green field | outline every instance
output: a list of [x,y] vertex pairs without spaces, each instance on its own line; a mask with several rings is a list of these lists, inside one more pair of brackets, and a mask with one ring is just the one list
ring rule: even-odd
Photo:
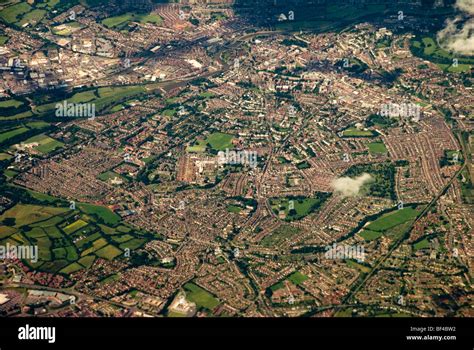
[[217,151],[224,151],[227,149],[232,149],[233,147],[232,141],[233,137],[233,136],[228,134],[217,132],[211,134],[207,137],[206,141],[210,146],[213,149]]
[[368,147],[371,154],[386,154],[388,151],[386,147],[383,142],[373,142],[368,144]]
[[[96,112],[112,108],[116,105],[143,94],[148,90],[143,86],[137,85],[135,86],[113,87],[106,87],[80,92],[75,94],[66,100],[69,103],[94,103],[95,105]],[[61,103],[64,101],[60,101],[41,105],[34,109],[35,114],[44,114],[54,111],[57,103]]]
[[36,150],[44,154],[47,154],[59,148],[61,148],[65,145],[63,143],[43,134],[41,134],[33,137],[23,142],[26,144],[34,143],[38,143],[38,146],[32,147]]
[[186,299],[196,304],[198,308],[205,308],[211,311],[217,307],[220,303],[214,296],[202,288],[192,283],[188,283],[183,286],[186,291]]
[[107,225],[111,225],[115,226],[121,221],[119,216],[106,207],[90,204],[82,203],[78,205],[81,210],[88,214],[95,216],[102,221]]
[[273,210],[276,215],[283,211],[285,214],[285,221],[292,221],[299,220],[318,210],[325,201],[329,196],[329,193],[318,193],[315,197],[311,198],[303,197],[294,197],[270,198],[270,204]]
[[122,251],[116,247],[112,245],[108,245],[96,251],[95,254],[99,257],[109,260],[112,260],[122,254]]
[[370,241],[375,240],[382,236],[383,236],[383,232],[373,231],[364,229],[364,230],[358,233],[359,235],[367,241]]
[[[12,99],[8,100],[2,101],[0,103],[0,109],[3,108],[17,108],[22,105],[23,105],[23,102]],[[1,110],[0,112],[1,114]]]
[[29,131],[29,129],[25,127],[21,127],[14,129],[0,134],[0,143],[2,143],[14,137],[25,133]]
[[63,208],[46,207],[35,205],[27,205],[19,204],[8,210],[0,216],[0,222],[7,218],[15,218],[16,222],[15,227],[19,227],[24,225],[28,225],[40,221],[45,220],[53,216],[63,213],[68,210]]
[[[440,47],[437,42],[433,37],[427,36],[423,37],[417,36],[411,40],[410,46],[411,50],[414,55],[430,61],[436,63],[442,70],[453,73],[468,72],[471,70],[474,65],[474,58],[461,56],[455,54],[447,51]],[[455,57],[458,61],[458,66],[453,65]]]
[[70,234],[88,225],[88,223],[81,219],[78,220],[70,224],[64,228],[63,229],[64,232],[69,235]]
[[207,143],[206,141],[202,140],[197,140],[194,144],[187,147],[186,151],[190,153],[203,153],[206,151]]
[[20,3],[10,6],[4,9],[0,12],[0,16],[3,20],[9,24],[12,24],[16,22],[25,14],[31,11],[32,7],[25,2],[20,2]]
[[162,24],[162,18],[155,14],[148,14],[148,15],[129,12],[121,15],[107,18],[102,21],[102,24],[108,28],[120,29],[124,29],[130,22],[138,22],[143,24],[147,23],[158,24]]
[[9,37],[2,35],[0,35],[0,46],[2,46],[8,42],[9,38]]
[[305,275],[297,271],[298,272],[295,272],[288,277],[288,281],[289,279],[293,284],[298,285],[302,284],[302,283],[308,279],[309,278]]
[[394,227],[411,220],[415,219],[419,213],[418,211],[414,209],[409,207],[386,214],[377,219],[366,226],[366,229],[373,231],[386,231]]
[[372,137],[376,135],[376,133],[370,130],[362,130],[355,128],[347,128],[349,129],[345,129],[342,134],[344,138],[345,137]]
[[298,235],[301,231],[300,229],[287,225],[282,225],[268,235],[264,237],[260,243],[263,247],[274,248]]
[[24,15],[20,21],[19,20],[18,25],[22,26],[27,23],[31,25],[37,24],[38,23],[43,19],[47,12],[44,10],[36,9]]
[[424,239],[413,244],[413,247],[415,251],[417,250],[430,248],[431,245],[429,240],[425,238],[426,239]]

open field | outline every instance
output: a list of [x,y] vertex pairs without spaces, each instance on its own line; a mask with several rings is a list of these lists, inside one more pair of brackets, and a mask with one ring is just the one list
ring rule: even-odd
[[23,142],[26,144],[37,143],[38,145],[34,147],[33,148],[44,154],[46,154],[64,146],[65,145],[61,142],[56,140],[46,135],[42,134],[35,136]]
[[325,201],[330,195],[326,193],[319,193],[316,197],[312,198],[300,197],[294,197],[274,198],[270,199],[270,205],[277,216],[280,212],[284,212],[286,221],[290,221],[299,220],[318,210]]
[[388,151],[386,147],[383,142],[371,142],[373,143],[369,143],[368,146],[370,153],[375,154],[384,154],[388,152]]
[[232,149],[233,147],[232,141],[233,137],[233,136],[228,134],[217,132],[211,134],[207,137],[206,141],[210,146],[213,149],[217,151],[224,151],[227,149]]
[[342,134],[343,136],[344,137],[371,137],[375,136],[375,132],[374,132],[370,130],[362,130],[355,128],[351,128],[344,130]]
[[121,15],[107,18],[102,21],[102,24],[108,28],[121,29],[125,28],[130,22],[138,22],[144,24],[148,23],[157,24],[163,23],[161,17],[155,14],[147,14],[149,15],[134,13],[129,12]]
[[390,213],[384,215],[366,226],[367,230],[378,231],[385,231],[403,223],[414,219],[419,213],[418,211],[412,208],[405,208],[403,209],[394,211]]
[[217,307],[220,303],[214,296],[202,288],[192,283],[188,283],[184,285],[186,292],[186,298],[190,301],[196,303],[198,308],[205,308],[211,311]]
[[29,5],[25,2],[20,2],[20,3],[10,6],[4,9],[0,12],[0,16],[3,20],[9,24],[12,24],[18,21],[24,14],[28,13],[32,9],[30,5]]

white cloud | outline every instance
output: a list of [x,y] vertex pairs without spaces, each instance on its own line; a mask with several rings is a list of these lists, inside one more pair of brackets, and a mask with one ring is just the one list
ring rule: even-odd
[[373,177],[369,173],[365,173],[355,178],[345,177],[334,179],[331,185],[335,193],[339,194],[345,197],[352,197],[358,195],[363,185],[372,181],[373,181]]
[[446,24],[444,29],[437,33],[437,38],[440,46],[447,50],[456,52],[465,55],[474,55],[474,18],[470,17],[474,14],[474,0],[457,0],[455,7],[464,12],[464,14],[460,15],[453,19],[447,19]]

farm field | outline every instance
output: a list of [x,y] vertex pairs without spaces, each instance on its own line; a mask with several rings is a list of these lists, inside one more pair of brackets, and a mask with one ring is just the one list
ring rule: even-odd
[[[69,274],[91,266],[97,258],[112,260],[118,258],[123,254],[123,250],[118,246],[129,243],[130,249],[137,249],[146,242],[141,233],[123,224],[110,226],[98,223],[95,217],[88,214],[80,208],[90,209],[97,206],[80,204],[77,210],[52,206],[54,198],[46,195],[38,194],[35,198],[52,204],[46,205],[40,205],[18,204],[6,211],[0,217],[0,243],[38,245],[39,260],[34,267],[40,271],[64,274]],[[102,214],[109,220],[115,214],[103,211]],[[114,232],[113,237],[108,234]]]

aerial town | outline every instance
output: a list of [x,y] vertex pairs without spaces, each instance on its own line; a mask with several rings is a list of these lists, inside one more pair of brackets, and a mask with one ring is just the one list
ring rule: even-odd
[[412,317],[474,317],[474,239],[474,38],[449,26],[473,24],[474,4],[471,0],[443,1],[408,0],[398,1],[303,1],[281,5],[279,1],[183,0],[178,2],[78,0],[0,0],[0,316],[5,317]]

